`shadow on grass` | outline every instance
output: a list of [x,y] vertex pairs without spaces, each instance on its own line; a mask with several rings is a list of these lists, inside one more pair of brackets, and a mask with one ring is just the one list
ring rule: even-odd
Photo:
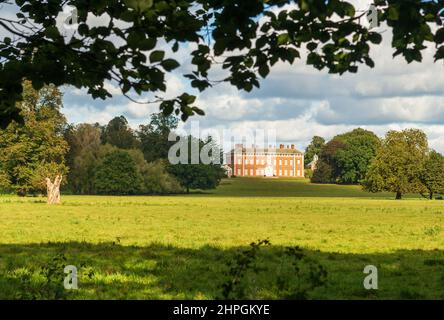
[[[38,288],[40,267],[49,261],[60,252],[66,256],[65,264],[77,266],[79,270],[79,290],[69,292],[66,298],[73,299],[213,299],[221,296],[221,286],[226,280],[227,263],[232,260],[240,248],[223,249],[207,246],[196,249],[190,249],[154,244],[146,246],[123,246],[117,243],[92,244],[88,243],[70,242],[64,243],[0,245],[0,299],[15,299],[31,287]],[[444,252],[439,250],[431,251],[416,250],[412,251],[403,250],[388,254],[343,254],[304,250],[306,256],[320,263],[327,269],[327,283],[310,291],[308,297],[314,299],[444,299]],[[257,261],[258,272],[256,278],[250,278],[246,298],[259,299],[279,299],[284,298],[275,280],[284,274],[288,282],[299,281],[283,267],[283,247],[272,246],[261,249]],[[363,270],[366,265],[374,265],[378,267],[379,289],[367,291],[363,287],[364,274]],[[31,275],[31,282],[23,282],[23,274]]]

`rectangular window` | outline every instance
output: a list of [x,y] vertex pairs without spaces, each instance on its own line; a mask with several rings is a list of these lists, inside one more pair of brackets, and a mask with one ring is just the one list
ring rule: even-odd
[[241,169],[238,169],[238,176],[241,176]]
[[285,176],[287,176],[287,170],[285,170],[284,173]]
[[276,165],[276,159],[274,159],[274,165]]
[[282,170],[279,170],[279,176],[282,176]]
[[297,162],[298,166],[299,165],[301,161],[298,159]]
[[282,160],[280,158],[279,163],[281,166],[282,164]]
[[289,164],[288,163],[287,159],[286,161],[285,159],[285,165]]
[[290,160],[290,165],[293,166],[293,160]]
[[301,176],[300,171],[301,170],[297,170],[297,176]]
[[254,174],[253,169],[250,169],[250,175],[253,176]]

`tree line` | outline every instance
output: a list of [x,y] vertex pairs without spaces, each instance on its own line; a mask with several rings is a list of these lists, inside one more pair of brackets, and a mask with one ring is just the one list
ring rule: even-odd
[[315,136],[306,149],[305,156],[305,163],[311,162],[316,154],[319,158],[315,170],[308,175],[313,183],[360,184],[364,190],[371,192],[379,192],[383,191],[395,193],[397,199],[401,199],[405,193],[418,193],[432,200],[435,195],[444,193],[444,156],[429,147],[427,137],[423,131],[416,129],[407,129],[400,131],[391,130],[381,139],[370,131],[359,128],[346,133],[335,136],[327,143],[323,137]]
[[[218,185],[225,173],[221,166],[216,164],[183,164],[171,165],[168,161],[168,151],[175,141],[168,141],[168,136],[178,127],[178,119],[172,115],[166,116],[161,113],[151,115],[148,124],[139,126],[139,130],[133,130],[124,116],[115,117],[106,125],[82,123],[77,125],[69,124],[61,111],[62,105],[62,94],[53,84],[36,91],[29,81],[24,81],[23,101],[19,103],[23,123],[12,122],[4,129],[0,130],[0,192],[14,192],[21,196],[44,193],[46,189],[46,177],[64,176],[62,189],[66,192],[77,194],[96,194],[125,195],[148,194],[169,194],[187,192],[191,189],[211,189]],[[201,147],[210,142],[211,138],[204,140],[197,139]]]

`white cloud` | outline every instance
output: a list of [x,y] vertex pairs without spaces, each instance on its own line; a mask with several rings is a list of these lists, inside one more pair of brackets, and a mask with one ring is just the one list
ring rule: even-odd
[[[402,57],[392,58],[393,50],[390,44],[390,29],[382,33],[384,39],[382,45],[371,47],[371,54],[377,64],[374,69],[361,65],[358,74],[349,74],[341,76],[329,74],[325,71],[320,72],[305,64],[304,57],[291,66],[280,62],[273,68],[269,78],[261,83],[261,89],[257,89],[250,93],[241,92],[227,84],[221,84],[198,95],[198,105],[206,111],[206,117],[198,117],[202,128],[232,129],[240,134],[246,130],[257,128],[276,129],[278,141],[296,143],[299,149],[303,149],[314,134],[330,138],[337,134],[360,126],[374,131],[382,137],[387,130],[414,127],[423,129],[429,136],[431,146],[444,152],[444,75],[442,63],[433,63],[433,53],[435,48],[431,46],[424,51],[424,59],[422,63],[407,64]],[[133,126],[146,120],[149,114],[157,111],[157,105],[140,105],[124,100],[119,96],[98,107],[94,107],[94,103],[87,107],[83,104],[66,104],[65,111],[71,121],[107,122],[114,116],[122,114],[128,116]],[[168,91],[165,97],[172,97],[190,89],[179,72],[168,76]],[[174,56],[183,64],[180,73],[189,73],[191,69],[189,66],[191,47],[183,46],[181,51]],[[358,9],[366,9],[371,0],[352,1]],[[218,67],[212,74],[213,78],[221,79],[224,74]],[[385,30],[384,25],[378,30]]]

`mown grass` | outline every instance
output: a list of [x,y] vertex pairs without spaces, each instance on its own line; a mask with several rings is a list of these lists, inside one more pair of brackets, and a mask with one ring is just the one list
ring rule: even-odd
[[[195,193],[191,195],[143,197],[64,196],[62,206],[47,206],[41,198],[0,197],[0,298],[12,298],[23,297],[23,291],[37,290],[45,280],[38,270],[59,253],[65,254],[67,264],[78,265],[80,274],[79,290],[68,293],[68,298],[83,299],[210,299],[219,297],[228,263],[238,251],[257,239],[269,239],[273,246],[263,249],[259,257],[264,271],[257,276],[247,298],[283,298],[278,288],[270,284],[279,272],[283,247],[300,246],[309,257],[324,265],[328,273],[326,284],[311,291],[308,297],[316,299],[444,298],[444,201],[429,201],[412,194],[407,200],[395,201],[392,194],[368,194],[353,186],[313,185],[304,180],[286,179],[237,179],[225,180],[216,191]],[[364,278],[363,269],[368,263],[377,266],[379,271],[379,290],[365,291],[362,284]],[[297,281],[289,276],[288,281]]]

